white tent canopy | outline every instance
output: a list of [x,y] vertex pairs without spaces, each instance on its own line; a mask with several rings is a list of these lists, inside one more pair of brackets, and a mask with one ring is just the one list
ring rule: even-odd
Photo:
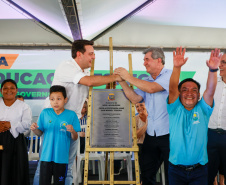
[[[113,37],[114,55],[114,68],[120,66],[128,69],[128,52],[132,54],[133,66],[134,72],[141,71],[146,71],[143,65],[143,54],[139,51],[150,46],[159,46],[164,48],[166,57],[166,68],[172,69],[172,51],[167,50],[178,46],[182,46],[196,51],[187,52],[185,57],[189,57],[189,61],[183,69],[183,71],[194,74],[194,78],[198,80],[202,85],[201,92],[204,92],[208,70],[204,62],[209,58],[210,48],[226,48],[226,26],[224,9],[226,6],[226,1],[222,0],[217,0],[213,1],[207,0],[139,0],[115,0],[113,1],[105,0],[17,0],[0,0],[0,53],[3,57],[1,62],[0,68],[3,69],[5,61],[12,60],[11,56],[14,56],[13,64],[5,70],[1,70],[0,76],[0,80],[18,75],[18,82],[21,88],[25,88],[24,93],[28,93],[33,99],[27,96],[27,101],[31,106],[33,111],[33,115],[38,116],[42,109],[44,99],[36,99],[40,94],[39,89],[43,87],[46,93],[51,83],[48,82],[48,75],[52,75],[59,63],[71,57],[70,47],[72,42],[77,38],[81,38],[95,41],[96,56],[95,65],[95,70],[98,73],[106,74],[109,69],[109,52],[108,54],[109,37]],[[43,81],[39,77],[40,73],[43,77]]]
[[[216,47],[221,48],[226,48],[226,15],[224,10],[226,6],[226,1],[222,0],[189,0],[146,0],[116,0],[112,1],[100,0],[16,0],[11,1],[0,0],[0,21],[1,25],[0,30],[0,44],[1,48],[13,46],[56,46],[60,47],[69,46],[74,39],[75,32],[80,30],[82,38],[91,40],[94,39],[96,46],[108,46],[108,38],[113,37],[114,47],[130,48],[134,48],[153,46],[160,46],[166,48],[174,48],[180,45],[189,48],[199,49],[202,48],[207,49]],[[68,21],[67,15],[71,15],[73,11],[77,12],[78,24],[79,30],[74,30],[70,28],[74,24],[73,20]],[[67,3],[67,10],[64,8]]]

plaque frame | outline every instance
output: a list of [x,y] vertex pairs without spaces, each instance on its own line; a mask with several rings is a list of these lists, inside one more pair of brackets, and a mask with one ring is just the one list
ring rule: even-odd
[[[126,148],[99,148],[91,147],[90,144],[90,134],[92,114],[92,106],[91,108],[92,102],[92,94],[93,88],[91,87],[89,88],[88,105],[88,110],[87,123],[86,134],[85,155],[84,176],[84,185],[93,184],[108,184],[112,185],[117,184],[135,184],[140,185],[140,175],[139,168],[138,153],[139,149],[137,143],[136,125],[135,114],[135,105],[131,103],[131,107],[132,129],[132,134],[133,142],[132,147]],[[125,151],[134,152],[135,172],[135,181],[115,181],[114,178],[114,152],[123,152]],[[88,173],[89,153],[92,152],[98,152],[96,151],[101,151],[106,153],[105,160],[105,180],[100,181],[88,180]],[[112,39],[110,36],[109,41],[110,63],[110,74],[113,74],[113,48]],[[130,54],[128,55],[129,65],[129,72],[131,76],[132,74],[132,55]],[[110,152],[110,178],[111,179],[107,180],[108,158],[108,154]],[[94,60],[92,63],[90,75],[94,75]],[[110,84],[110,89],[114,88],[113,87],[113,83]],[[131,88],[133,88],[133,85],[130,85]]]
[[90,146],[98,148],[131,148],[132,146],[132,106],[131,102],[126,99],[122,89],[92,89],[92,99],[91,103],[92,103],[91,107],[92,111],[91,117],[90,138]]

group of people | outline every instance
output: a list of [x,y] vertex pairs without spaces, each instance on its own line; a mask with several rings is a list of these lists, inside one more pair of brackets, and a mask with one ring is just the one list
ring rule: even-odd
[[[126,69],[120,67],[114,70],[114,74],[107,76],[89,76],[89,69],[95,56],[92,41],[84,40],[77,40],[72,43],[72,59],[61,63],[55,71],[49,98],[45,100],[45,109],[41,112],[38,122],[31,125],[31,111],[27,104],[16,99],[17,85],[13,80],[7,80],[1,83],[1,91],[3,98],[0,98],[0,143],[4,148],[0,153],[0,184],[9,185],[29,184],[27,153],[25,141],[23,133],[30,128],[37,135],[43,135],[43,141],[40,150],[40,159],[34,179],[34,184],[51,185],[51,177],[54,176],[54,184],[61,184],[72,185],[72,167],[77,151],[77,138],[86,136],[81,131],[79,122],[85,101],[88,96],[88,87],[102,85],[117,82],[121,85],[127,98],[136,105],[139,114],[137,118],[137,131],[138,145],[140,150],[139,159],[141,170],[142,185],[154,185],[157,171],[164,160],[166,184],[173,185],[212,185],[219,168],[224,176],[226,175],[226,160],[225,156],[226,148],[226,99],[226,52],[222,56],[219,49],[213,50],[207,64],[209,70],[206,88],[200,101],[200,84],[192,79],[185,79],[179,83],[181,68],[188,60],[185,56],[185,49],[178,48],[173,53],[173,70],[166,69],[164,51],[160,48],[149,48],[144,51],[144,65],[150,76],[141,80],[130,75]],[[136,90],[130,89],[127,82],[136,86]],[[220,76],[217,80],[217,72],[220,68]],[[145,101],[146,110],[143,109]]]
[[[155,181],[156,173],[163,161],[165,166],[166,184],[175,185],[203,185],[207,184],[212,185],[219,168],[224,176],[226,175],[225,153],[226,145],[226,131],[225,127],[226,119],[224,119],[226,111],[225,93],[226,81],[226,54],[220,55],[220,50],[216,49],[211,52],[210,58],[207,62],[207,66],[209,70],[206,88],[202,98],[199,102],[200,94],[200,84],[196,81],[190,78],[184,80],[179,83],[179,79],[182,66],[187,62],[188,58],[185,58],[185,50],[180,47],[173,52],[173,71],[164,68],[165,58],[163,51],[159,48],[150,48],[144,51],[144,65],[150,76],[142,80],[133,77],[123,68],[116,69],[114,73],[120,75],[124,81],[119,82],[123,89],[127,97],[131,102],[136,103],[144,101],[147,108],[148,116],[148,121],[147,130],[143,144],[141,157],[140,158],[142,184],[154,185]],[[134,91],[127,85],[126,81],[138,87],[138,89]],[[217,82],[217,72],[220,68],[220,76]],[[209,117],[210,122],[208,130]]]

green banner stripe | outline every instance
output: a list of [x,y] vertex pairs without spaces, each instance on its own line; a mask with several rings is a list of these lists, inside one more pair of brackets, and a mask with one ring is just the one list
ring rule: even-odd
[[[21,69],[2,69],[0,73],[0,84],[3,80],[11,78],[15,80],[16,81],[19,88],[25,88],[34,89],[38,88],[47,89],[49,88],[52,82],[55,70],[33,70],[27,69],[29,70]],[[180,80],[182,80],[186,78],[191,78],[195,75],[195,71],[182,71],[181,73]],[[133,75],[137,78],[142,79],[150,75],[147,72],[143,71],[133,71]],[[109,75],[109,70],[95,70],[94,74],[97,75]],[[104,86],[96,87],[94,88],[101,89],[105,89],[105,84]],[[117,88],[121,88],[118,85]]]

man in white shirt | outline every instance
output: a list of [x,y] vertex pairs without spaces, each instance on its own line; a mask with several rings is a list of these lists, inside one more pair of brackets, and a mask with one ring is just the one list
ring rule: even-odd
[[225,51],[221,58],[221,62],[219,67],[220,71],[220,76],[218,79],[217,85],[214,97],[215,105],[214,109],[209,121],[208,138],[208,161],[209,159],[208,168],[208,183],[209,185],[213,185],[214,179],[217,174],[220,164],[223,169],[222,170],[224,177],[226,177],[226,53]]
[[[73,42],[72,47],[72,60],[62,62],[57,68],[55,72],[53,80],[52,85],[61,85],[65,87],[67,93],[68,101],[65,105],[65,109],[73,110],[77,115],[79,119],[81,116],[81,112],[83,105],[85,101],[88,96],[88,87],[93,86],[99,86],[116,81],[121,81],[121,77],[119,75],[99,76],[90,76],[89,69],[92,64],[92,62],[95,58],[94,50],[92,41],[84,40],[78,40]],[[72,169],[73,163],[77,153],[77,141],[71,140],[70,150],[69,155],[69,161],[66,181],[65,182],[66,185],[71,185],[73,178],[72,173]],[[38,165],[34,179],[33,185],[39,185],[39,165]],[[45,108],[51,106],[47,97]]]

